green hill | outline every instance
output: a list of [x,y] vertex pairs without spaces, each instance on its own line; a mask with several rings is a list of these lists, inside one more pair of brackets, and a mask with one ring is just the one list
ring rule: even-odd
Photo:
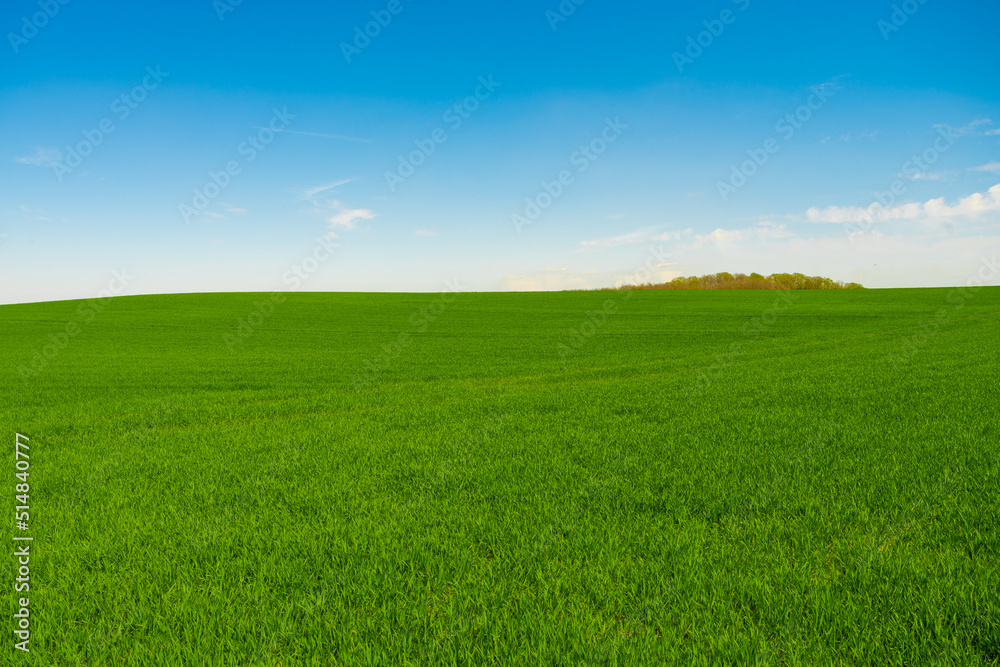
[[[473,294],[215,294],[152,296],[0,306],[2,415],[8,441],[8,500],[13,511],[15,432],[30,437],[30,519],[24,532],[11,523],[8,537],[29,535],[32,648],[25,665],[238,665],[919,664],[946,656],[970,665],[998,664],[999,523],[997,338],[1000,287],[977,290],[653,291]],[[10,583],[18,576],[16,557],[1,560]],[[10,629],[18,600],[9,592],[4,602]]]

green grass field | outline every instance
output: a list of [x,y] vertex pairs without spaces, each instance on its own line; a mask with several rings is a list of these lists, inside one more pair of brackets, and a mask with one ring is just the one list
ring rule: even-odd
[[17,558],[4,557],[7,652],[30,665],[1000,665],[1000,468],[998,462],[1000,287],[976,290],[576,292],[514,294],[284,294],[167,295],[1,306],[6,502],[15,507],[15,432],[30,436],[30,519],[27,532],[8,524],[7,537],[31,535],[29,655],[14,651]]

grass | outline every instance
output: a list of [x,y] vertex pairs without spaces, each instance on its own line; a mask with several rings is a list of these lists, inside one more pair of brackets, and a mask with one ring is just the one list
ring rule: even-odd
[[[295,293],[259,307],[270,295],[224,294],[121,297],[97,304],[60,302],[0,306],[4,384],[0,412],[11,446],[8,464],[12,507],[14,431],[31,436],[31,653],[15,656],[28,665],[1000,665],[998,411],[1000,287],[970,293],[935,289],[796,292],[793,299],[771,290],[424,295]],[[55,353],[35,375],[26,370],[53,334]],[[7,556],[1,565],[12,582],[17,560]],[[69,321],[79,328],[56,349]],[[18,608],[8,592],[6,619]]]

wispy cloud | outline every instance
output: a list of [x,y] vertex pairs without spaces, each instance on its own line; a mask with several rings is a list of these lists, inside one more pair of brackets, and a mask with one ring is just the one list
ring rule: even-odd
[[1000,162],[992,162],[978,167],[970,168],[970,171],[990,172],[1000,174]]
[[827,81],[816,85],[815,88],[820,90],[823,94],[832,94],[842,89],[842,87],[839,83],[840,80],[850,75],[847,74],[840,74],[833,77]]
[[32,209],[24,205],[20,205],[19,208],[21,212],[29,216],[34,219],[44,221],[48,221],[51,219],[47,216],[46,216],[44,211],[40,209]]
[[333,229],[340,229],[351,230],[356,228],[357,221],[374,219],[376,215],[372,210],[363,208],[355,209],[346,208],[338,200],[333,200],[329,203],[337,212],[326,220]]
[[304,188],[299,192],[299,200],[311,200],[320,193],[351,182],[355,179],[344,179],[339,181],[312,187]]
[[15,158],[15,162],[36,166],[48,167],[52,167],[63,158],[62,152],[55,148],[46,148],[36,147],[34,154]]
[[583,252],[601,250],[623,245],[679,240],[683,237],[692,235],[694,230],[688,229],[681,231],[671,231],[656,233],[652,228],[646,228],[622,235],[589,241],[583,241],[580,248],[574,252]]
[[226,212],[234,214],[242,214],[247,213],[247,209],[239,208],[227,203],[220,202],[219,204]]
[[268,127],[258,126],[253,126],[257,129],[267,129],[276,132],[281,132],[309,136],[364,143],[370,143],[369,139],[346,136],[312,132],[300,131],[284,129],[276,129]]
[[[997,134],[996,130],[984,130],[981,126],[993,124],[991,118],[979,118],[971,121],[965,126],[950,129],[954,134],[966,136],[969,135],[988,135]],[[949,128],[947,124],[937,124],[933,128]]]
[[[873,131],[866,131],[857,133],[849,132],[838,137],[835,141],[838,142],[848,142],[852,140],[862,140],[875,141],[882,132],[878,130]],[[821,140],[821,143],[827,143],[834,139],[829,136]]]
[[850,206],[846,207],[832,206],[822,209],[814,207],[807,210],[806,217],[810,222],[827,223],[857,223],[870,220],[874,221],[909,220],[939,218],[948,218],[975,215],[990,211],[1000,210],[1000,184],[991,187],[986,193],[975,193],[961,199],[953,206],[946,205],[944,197],[930,200],[924,203],[910,203],[889,207],[874,203],[867,207]]
[[786,229],[785,225],[777,224],[762,224],[755,227],[743,229],[723,229],[719,228],[707,234],[694,236],[694,246],[705,243],[726,244],[751,240],[786,239],[794,238],[794,234]]
[[435,231],[424,229],[419,229],[414,232],[415,236],[416,235],[431,237],[439,235]]
[[898,174],[898,178],[904,178],[917,181],[939,181],[944,179],[944,174],[927,172],[918,172],[914,174],[906,174],[902,173]]

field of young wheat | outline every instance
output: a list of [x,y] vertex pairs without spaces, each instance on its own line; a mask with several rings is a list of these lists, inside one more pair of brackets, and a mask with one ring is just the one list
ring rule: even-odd
[[[27,529],[9,523],[7,539],[30,534],[30,592],[4,596],[6,619],[18,612],[17,597],[30,595],[31,665],[1000,665],[1000,501],[1000,354],[1000,288],[814,291],[654,291],[534,293],[354,294],[317,293],[164,295],[0,306],[3,385],[0,418],[9,447],[2,476],[13,515],[16,484],[30,485]],[[30,438],[29,476],[15,478],[15,433]],[[18,559],[6,557],[5,582],[17,581]]]

